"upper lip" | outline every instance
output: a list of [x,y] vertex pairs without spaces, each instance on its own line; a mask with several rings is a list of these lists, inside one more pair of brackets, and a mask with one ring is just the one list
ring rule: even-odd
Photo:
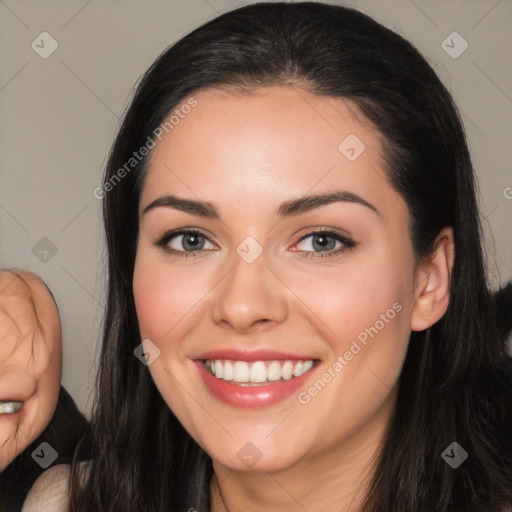
[[293,354],[264,349],[250,350],[218,349],[220,350],[214,350],[203,353],[195,358],[199,360],[229,360],[252,361],[281,360],[315,360],[314,357]]
[[0,375],[0,401],[7,402],[24,402],[29,400],[37,391],[37,383],[34,377],[21,370],[10,370]]

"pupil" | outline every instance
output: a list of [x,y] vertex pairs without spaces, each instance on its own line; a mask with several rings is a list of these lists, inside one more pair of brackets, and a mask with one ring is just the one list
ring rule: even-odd
[[196,248],[199,244],[199,238],[198,236],[193,234],[190,234],[185,237],[185,244],[191,246],[189,247]]
[[[327,235],[316,235],[316,244],[320,246],[320,247],[324,249],[329,245],[328,239],[331,238]],[[334,239],[331,241],[334,242]],[[332,244],[332,243],[330,244],[331,246]]]

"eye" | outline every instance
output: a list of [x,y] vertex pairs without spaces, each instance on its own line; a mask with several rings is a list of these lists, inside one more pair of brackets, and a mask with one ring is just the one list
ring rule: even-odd
[[[154,245],[162,249],[166,252],[181,257],[198,257],[201,251],[208,250],[214,246],[207,236],[195,229],[181,229],[166,233],[159,239],[152,241]],[[301,238],[295,247],[303,245],[303,248],[295,249],[291,250],[304,253],[304,257],[326,257],[336,255],[357,245],[353,241],[342,235],[333,231],[325,230],[318,230],[307,234]],[[314,250],[308,250],[309,246]],[[208,243],[212,247],[207,247]]]
[[213,245],[206,236],[199,231],[190,229],[182,229],[167,233],[161,238],[152,243],[157,246],[160,247],[167,252],[180,256],[188,257],[191,256],[197,256],[195,253],[199,251],[209,249],[205,247],[205,243]]
[[[298,250],[311,254],[305,254],[306,257],[323,257],[332,256],[340,253],[355,246],[355,242],[340,234],[332,231],[324,230],[311,232],[301,238],[296,246],[303,244],[303,248]],[[308,247],[312,247],[314,250],[308,250]],[[337,249],[335,244],[339,244]]]

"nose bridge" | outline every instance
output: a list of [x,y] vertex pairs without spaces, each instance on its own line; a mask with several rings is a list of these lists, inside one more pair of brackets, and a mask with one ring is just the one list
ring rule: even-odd
[[270,263],[263,247],[252,237],[246,237],[235,249],[230,262],[231,269],[222,281],[217,289],[213,311],[214,320],[221,323],[226,322],[238,330],[245,330],[256,324],[265,321],[274,323],[283,321],[287,313],[286,296],[282,288],[283,286],[267,267]]

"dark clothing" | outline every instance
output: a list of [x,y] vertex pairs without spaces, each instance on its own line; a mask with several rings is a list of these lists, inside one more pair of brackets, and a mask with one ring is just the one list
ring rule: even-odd
[[58,456],[50,467],[59,464],[71,464],[78,441],[84,437],[83,445],[78,456],[79,460],[85,460],[90,459],[90,426],[86,418],[78,409],[74,401],[67,391],[61,385],[56,411],[50,423],[40,436],[12,461],[10,465],[0,474],[0,512],[19,512],[30,489],[38,477],[48,468],[44,469],[32,458],[32,454],[41,443],[46,442],[57,452]]

